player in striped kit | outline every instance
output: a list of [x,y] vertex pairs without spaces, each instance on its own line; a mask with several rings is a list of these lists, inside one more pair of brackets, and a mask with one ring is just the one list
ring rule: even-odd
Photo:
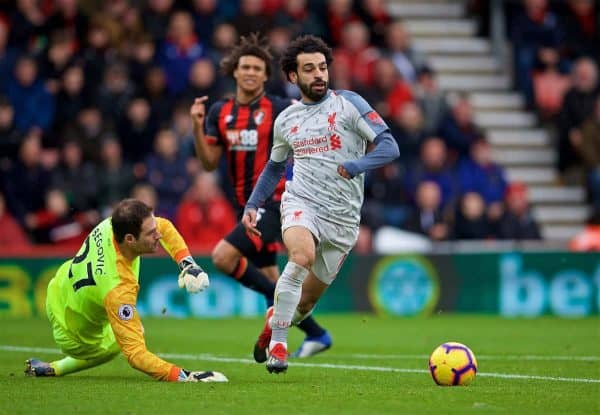
[[[263,330],[263,336],[270,336],[269,355],[266,365],[269,372],[281,373],[287,370],[287,344],[288,328],[309,316],[318,300],[335,278],[344,260],[356,242],[364,193],[364,171],[385,165],[399,156],[398,146],[385,123],[363,98],[351,91],[333,91],[328,88],[328,66],[332,60],[331,49],[320,39],[309,34],[292,41],[281,59],[282,68],[288,79],[299,87],[302,99],[284,110],[275,120],[273,144],[270,157],[246,206],[242,222],[250,232],[260,235],[256,220],[258,209],[275,189],[284,171],[289,157],[294,159],[293,181],[287,182],[281,203],[283,241],[288,250],[289,260],[276,286],[274,309]],[[367,154],[367,145],[374,143],[374,148]]]

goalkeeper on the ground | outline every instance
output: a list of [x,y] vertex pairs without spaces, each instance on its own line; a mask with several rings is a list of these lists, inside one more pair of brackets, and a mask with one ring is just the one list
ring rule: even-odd
[[169,220],[154,216],[151,208],[136,199],[126,199],[119,203],[111,216],[103,221],[92,230],[74,258],[64,263],[49,284],[46,303],[46,311],[53,328],[54,339],[66,357],[49,363],[34,359],[28,359],[26,373],[35,376],[62,376],[106,363],[122,352],[131,366],[159,380],[186,382],[224,382],[228,379],[222,373],[211,371],[189,371],[161,359],[146,348],[142,323],[136,307],[139,284],[140,255],[156,252],[159,242],[180,267],[179,286],[191,293],[202,291],[209,286],[208,276],[194,261],[184,240]]

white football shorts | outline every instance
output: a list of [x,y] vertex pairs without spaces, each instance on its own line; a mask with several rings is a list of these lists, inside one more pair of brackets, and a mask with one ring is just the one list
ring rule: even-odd
[[301,226],[308,229],[318,241],[315,260],[311,270],[319,280],[328,285],[332,283],[348,254],[354,246],[357,240],[359,231],[358,226],[349,227],[329,221],[315,214],[314,210],[306,206],[306,203],[284,192],[281,201],[281,211],[282,235],[288,227]]

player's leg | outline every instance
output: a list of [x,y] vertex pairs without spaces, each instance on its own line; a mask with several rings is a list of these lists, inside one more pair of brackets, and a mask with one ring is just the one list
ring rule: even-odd
[[53,335],[56,343],[67,356],[59,360],[50,362],[46,362],[33,358],[27,360],[25,373],[36,377],[47,376],[62,376],[70,374],[101,365],[115,358],[121,352],[109,325],[106,326],[103,340],[98,344],[82,344],[75,339],[54,319],[51,310],[47,314],[50,317],[53,327]]
[[283,239],[288,252],[289,259],[277,283],[273,313],[271,320],[272,335],[269,347],[270,356],[267,362],[267,369],[271,372],[279,373],[287,370],[287,342],[288,332],[293,316],[301,297],[302,286],[315,259],[316,246],[314,234],[307,226],[291,226],[284,230]]
[[[345,229],[341,232],[334,226],[326,222],[320,221],[321,241],[317,248],[314,265],[302,288],[302,295],[294,316],[294,324],[310,315],[318,300],[333,281],[356,240],[356,232],[352,229]],[[307,337],[298,350],[294,353],[294,357],[307,357],[328,349],[331,345],[331,339],[327,332],[318,337]]]
[[311,314],[318,300],[323,294],[329,286],[317,278],[315,274],[311,271],[303,284],[301,298],[292,320],[292,324],[301,327],[307,323],[316,325],[321,331],[315,329],[311,335],[307,335],[298,349],[292,356],[302,358],[309,357],[326,350],[330,348],[332,344],[332,340],[330,334],[325,330],[316,324],[314,319]]
[[212,259],[213,263],[218,270],[238,281],[243,285],[253,290],[263,294],[268,304],[271,305],[275,288],[275,283],[265,276],[248,258],[243,252],[251,251],[255,248],[251,248],[247,245],[252,245],[242,225],[238,224],[234,230],[216,245],[212,253]]

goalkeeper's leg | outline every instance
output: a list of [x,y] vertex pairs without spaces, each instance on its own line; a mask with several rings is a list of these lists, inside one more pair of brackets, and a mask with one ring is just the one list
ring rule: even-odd
[[87,345],[82,344],[72,338],[72,336],[59,325],[55,323],[53,328],[55,340],[57,344],[67,356],[57,361],[50,362],[49,365],[54,371],[54,376],[62,376],[98,366],[107,362],[119,355],[120,350],[113,333],[110,325],[105,326],[103,339],[99,344]]

